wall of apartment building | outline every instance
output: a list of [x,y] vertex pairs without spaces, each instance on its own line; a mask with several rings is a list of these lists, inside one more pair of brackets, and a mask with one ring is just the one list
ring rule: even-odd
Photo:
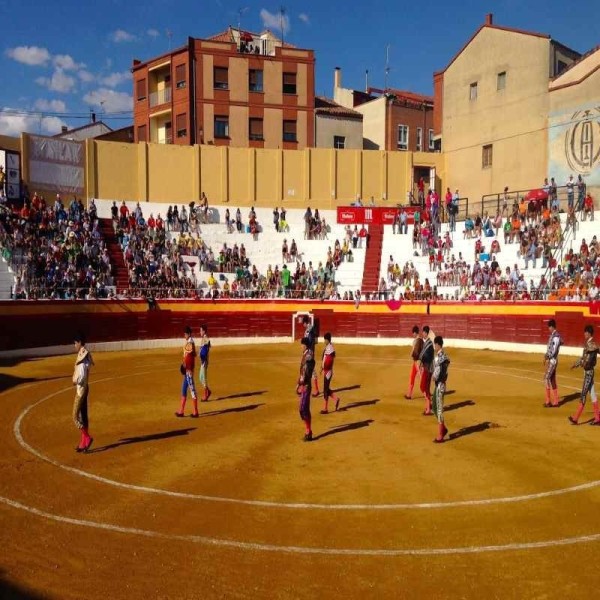
[[[202,132],[201,141],[219,146],[240,147],[296,149],[314,145],[314,59],[311,51],[277,47],[275,57],[236,53],[234,45],[222,42],[210,42],[203,40],[195,40],[195,48],[197,69],[196,80],[196,105],[199,118],[197,126]],[[249,73],[251,69],[263,70],[263,92],[249,92]],[[229,134],[227,138],[214,137],[214,116],[229,117]],[[214,84],[214,67],[226,67],[228,71],[228,89],[215,89]],[[263,140],[249,140],[249,118],[263,119]],[[283,94],[283,73],[296,73],[296,94]],[[283,120],[296,121],[296,142],[283,140]]]
[[548,144],[548,174],[554,177],[559,185],[564,185],[570,174],[577,180],[578,174],[582,176],[596,202],[596,207],[600,205],[600,50],[596,50],[553,81],[550,85],[549,97]]
[[386,133],[385,129],[386,121],[386,106],[387,102],[384,96],[382,97],[357,106],[353,108],[363,115],[363,148],[367,150],[384,150],[386,147]]
[[[400,125],[408,127],[408,150],[413,151],[421,151],[425,152],[429,150],[428,140],[429,138],[429,129],[433,130],[433,110],[429,108],[425,110],[421,108],[409,106],[403,106],[396,102],[388,103],[388,115],[386,137],[386,144],[385,148],[388,150],[400,150],[398,142]],[[421,148],[417,148],[417,131],[420,127],[422,131],[422,144]]]
[[315,117],[315,143],[316,147],[325,148],[334,148],[334,136],[344,137],[345,142],[345,149],[363,149],[363,123],[361,119],[332,116],[325,114],[317,114]]
[[[547,171],[547,139],[548,89],[550,42],[547,38],[484,27],[447,68],[443,75],[443,128],[442,149],[445,155],[449,184],[453,189],[457,187],[468,197],[479,197],[484,194],[500,192],[506,185],[514,190],[531,188],[542,183]],[[492,144],[492,166],[482,167],[482,146]],[[498,73],[506,72],[505,89],[498,90]],[[470,100],[470,86],[477,81],[477,99]]]
[[444,178],[444,158],[441,154],[355,150],[311,149],[298,150],[233,148],[205,145],[184,146],[153,144],[132,144],[87,140],[86,145],[86,197],[133,201],[153,201],[185,203],[198,200],[204,191],[213,205],[228,202],[243,205],[270,206],[284,202],[286,207],[297,208],[309,205],[325,208],[346,205],[360,195],[364,198],[374,197],[379,203],[383,199],[391,205],[405,202],[407,190],[411,189],[414,165],[435,167],[441,182]]

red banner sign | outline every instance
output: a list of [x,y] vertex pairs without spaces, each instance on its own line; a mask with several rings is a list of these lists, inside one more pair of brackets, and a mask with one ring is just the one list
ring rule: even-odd
[[[337,224],[367,224],[388,225],[393,224],[395,216],[401,210],[397,208],[373,207],[359,207],[352,206],[348,207],[337,207]],[[419,208],[415,207],[407,207],[404,209],[407,214],[407,222],[412,224],[413,220],[412,215]]]

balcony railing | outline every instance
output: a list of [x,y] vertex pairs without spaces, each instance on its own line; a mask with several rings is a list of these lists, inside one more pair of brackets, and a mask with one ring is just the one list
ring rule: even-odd
[[150,93],[149,99],[151,108],[157,106],[167,103],[171,102],[172,95],[172,91],[170,87],[169,87],[162,90],[160,90]]
[[238,44],[238,52],[242,54],[253,54],[267,56],[275,56],[275,49],[277,46],[281,46],[281,42],[277,42],[273,40],[268,40],[257,38],[253,39],[249,37],[245,40],[241,40]]

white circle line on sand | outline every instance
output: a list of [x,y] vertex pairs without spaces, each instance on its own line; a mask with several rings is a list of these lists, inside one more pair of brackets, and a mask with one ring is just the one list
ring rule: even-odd
[[[64,464],[49,457],[27,443],[23,437],[21,430],[22,421],[31,410],[50,399],[73,388],[67,387],[56,391],[44,397],[25,408],[19,415],[14,423],[13,432],[18,442],[25,450],[44,461],[66,471],[101,483],[128,490],[144,493],[148,493],[178,498],[271,508],[297,509],[338,510],[393,510],[416,509],[438,509],[471,506],[485,506],[490,505],[523,502],[588,490],[600,485],[600,480],[593,481],[565,488],[517,496],[442,502],[399,503],[387,504],[331,504],[288,502],[280,502],[251,499],[242,499],[172,491],[125,483],[107,478],[79,469]],[[91,383],[98,383],[130,377],[134,375],[142,375],[149,372],[142,372],[97,380]],[[524,378],[519,376],[512,377]]]
[[325,548],[298,546],[277,545],[253,542],[246,542],[188,534],[171,534],[148,530],[62,516],[37,509],[5,497],[0,496],[0,502],[13,508],[24,511],[39,517],[61,523],[125,534],[129,534],[164,540],[190,542],[221,547],[226,547],[244,550],[315,555],[385,556],[391,557],[400,556],[420,556],[470,554],[493,552],[518,551],[594,542],[600,539],[600,533],[559,539],[533,542],[518,542],[501,545],[469,546],[449,548],[383,549]]

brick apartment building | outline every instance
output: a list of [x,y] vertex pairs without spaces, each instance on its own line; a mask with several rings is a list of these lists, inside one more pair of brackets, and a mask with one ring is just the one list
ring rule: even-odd
[[334,100],[341,105],[359,112],[363,115],[363,127],[364,149],[414,151],[428,152],[435,151],[433,123],[433,113],[434,101],[432,97],[410,92],[389,88],[384,90],[368,87],[364,92],[341,87],[341,70],[336,68],[334,74]]
[[230,27],[225,31],[208,39],[188,38],[187,45],[144,62],[133,60],[134,125],[136,142],[170,143],[183,145],[208,144],[242,147],[297,149],[314,146],[314,54],[312,50],[299,49],[278,39],[268,30],[257,34]]

